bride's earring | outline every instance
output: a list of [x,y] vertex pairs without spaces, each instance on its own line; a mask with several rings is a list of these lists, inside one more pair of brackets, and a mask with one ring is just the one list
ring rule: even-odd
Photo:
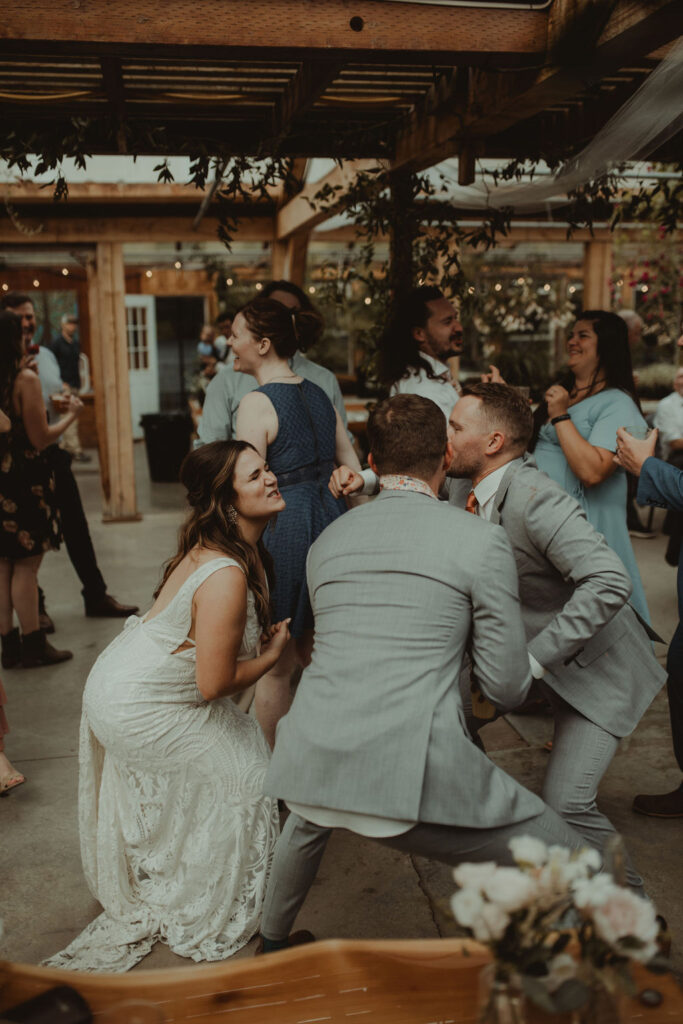
[[238,521],[238,514],[233,505],[229,505],[227,509],[227,514],[229,521],[231,525],[236,526]]

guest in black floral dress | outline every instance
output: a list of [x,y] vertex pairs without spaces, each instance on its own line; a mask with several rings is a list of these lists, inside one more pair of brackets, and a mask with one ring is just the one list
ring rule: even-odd
[[[10,431],[0,435],[0,630],[2,645],[1,663],[5,669],[21,664],[25,667],[36,667],[66,660],[72,656],[71,652],[54,650],[39,627],[37,572],[44,553],[59,546],[61,536],[58,513],[54,497],[54,476],[42,449],[56,442],[61,434],[79,415],[82,405],[79,399],[72,395],[67,413],[53,425],[49,426],[37,374],[26,365],[20,319],[11,312],[1,312],[0,317],[0,408],[11,420]],[[17,614],[23,637],[13,623],[14,610]]]

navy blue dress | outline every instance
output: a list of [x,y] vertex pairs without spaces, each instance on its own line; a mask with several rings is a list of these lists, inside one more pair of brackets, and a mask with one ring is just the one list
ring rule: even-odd
[[346,510],[344,499],[334,499],[328,488],[329,478],[335,467],[336,414],[333,405],[320,387],[306,379],[298,384],[268,383],[257,389],[266,395],[274,406],[279,422],[277,437],[267,450],[267,462],[278,480],[278,485],[287,507],[277,515],[276,523],[265,530],[263,540],[274,561],[275,583],[272,595],[273,617],[275,623],[291,616],[290,632],[293,637],[300,637],[306,629],[313,629],[313,617],[306,580],[306,558],[311,545],[327,526]]

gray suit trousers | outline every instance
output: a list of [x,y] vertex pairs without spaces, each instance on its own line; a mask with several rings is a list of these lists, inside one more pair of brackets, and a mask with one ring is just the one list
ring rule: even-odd
[[[485,829],[419,823],[407,832],[397,836],[372,840],[402,851],[454,865],[464,861],[494,861],[500,864],[515,865],[507,843],[512,836],[531,835],[551,845],[561,845],[575,850],[585,846],[584,840],[549,807],[538,815],[511,825]],[[297,915],[315,878],[332,829],[318,826],[291,812],[277,843],[263,909],[261,935],[272,941],[284,941],[290,933]]]

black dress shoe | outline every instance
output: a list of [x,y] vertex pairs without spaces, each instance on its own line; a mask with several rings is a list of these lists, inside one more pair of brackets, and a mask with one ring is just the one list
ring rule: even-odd
[[287,940],[277,944],[268,943],[268,948],[264,951],[264,936],[259,936],[258,942],[254,952],[254,956],[258,956],[269,952],[273,952],[303,944],[315,942],[315,936],[308,930],[303,929],[290,934]]
[[644,815],[662,818],[674,818],[683,817],[683,786],[669,793],[652,795],[639,795],[634,798],[633,805],[633,810]]
[[121,604],[110,595],[106,593],[95,599],[85,599],[85,615],[88,617],[107,617],[118,618],[127,617],[135,613],[139,610],[137,606]]

